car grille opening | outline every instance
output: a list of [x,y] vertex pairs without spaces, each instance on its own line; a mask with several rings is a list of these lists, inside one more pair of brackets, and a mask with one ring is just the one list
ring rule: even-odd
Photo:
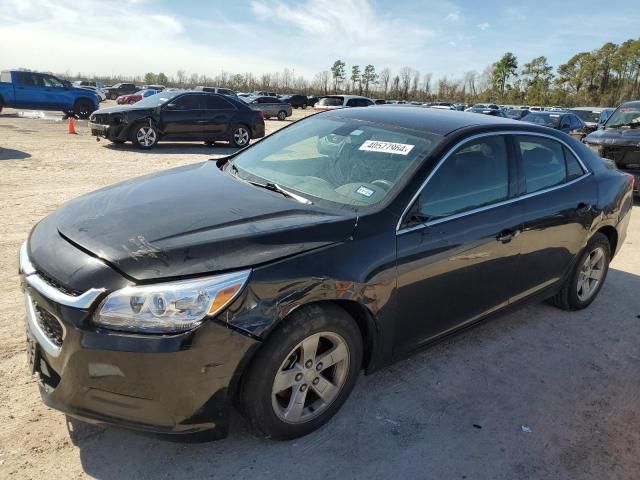
[[46,310],[35,304],[36,320],[41,329],[45,334],[56,346],[60,347],[63,342],[63,327],[56,317]]

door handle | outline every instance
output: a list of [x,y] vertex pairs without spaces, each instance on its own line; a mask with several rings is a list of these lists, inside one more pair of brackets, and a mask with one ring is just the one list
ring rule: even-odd
[[502,230],[504,231],[500,232],[496,238],[496,240],[504,244],[509,243],[517,234],[518,233],[512,230]]

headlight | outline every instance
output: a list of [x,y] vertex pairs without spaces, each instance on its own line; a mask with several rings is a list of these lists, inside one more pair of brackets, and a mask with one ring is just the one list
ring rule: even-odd
[[242,290],[250,275],[250,269],[245,271],[202,278],[143,286],[132,286],[113,292],[102,302],[93,318],[93,323],[110,329],[154,333],[179,332],[188,330],[198,325],[208,316],[214,316],[236,298]]

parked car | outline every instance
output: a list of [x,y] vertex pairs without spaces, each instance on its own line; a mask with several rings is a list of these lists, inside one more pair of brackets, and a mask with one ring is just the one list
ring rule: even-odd
[[331,95],[320,97],[318,101],[314,106],[314,110],[318,111],[322,111],[345,108],[348,107],[365,107],[373,105],[375,104],[370,98],[354,95]]
[[289,104],[275,97],[270,97],[265,96],[261,97],[254,97],[242,98],[242,101],[246,102],[252,109],[263,113],[265,119],[268,119],[272,117],[276,117],[280,120],[283,121],[292,115],[292,106]]
[[116,100],[117,104],[121,105],[124,104],[133,104],[145,98],[156,94],[160,92],[152,89],[145,89],[131,94],[119,96]]
[[520,109],[512,108],[506,110],[505,113],[507,117],[515,120],[519,120],[530,112],[529,111],[528,109]]
[[93,92],[98,98],[100,102],[104,101],[106,100],[106,96],[103,91],[95,87],[89,86],[78,86],[76,85],[77,88],[79,88],[87,90]]
[[77,80],[79,81],[75,81],[71,84],[77,87],[92,87],[101,90],[105,88],[105,84],[103,82],[95,81],[85,81]]
[[142,90],[154,90],[158,92],[164,91],[167,88],[163,85],[143,85]]
[[574,113],[576,115],[585,123],[586,128],[589,133],[596,130],[598,126],[603,108],[593,107],[576,107],[568,110],[568,112]]
[[585,139],[585,144],[600,156],[612,160],[621,171],[629,173],[635,177],[634,193],[640,196],[640,101],[634,101],[621,104],[608,119],[602,128],[588,135]]
[[492,116],[504,118],[507,118],[507,116],[503,110],[499,108],[498,109],[488,108],[480,108],[472,107],[469,109],[467,109],[467,112],[473,113],[477,113]]
[[604,125],[610,116],[612,115],[615,110],[615,108],[603,108],[600,114],[600,116],[598,122],[598,128],[599,128]]
[[241,148],[247,146],[252,138],[262,138],[265,134],[263,115],[250,109],[247,105],[233,97],[203,92],[165,91],[145,98],[134,104],[102,109],[91,115],[89,126],[93,136],[106,138],[112,142],[120,144],[130,140],[140,148],[147,149],[154,147],[159,140],[182,141],[204,141],[210,145],[219,140],[228,141],[234,146]]
[[82,88],[76,88],[66,81],[49,74],[22,70],[5,70],[0,73],[0,113],[4,107],[36,110],[61,111],[67,114],[74,114],[81,118],[88,118],[91,113],[99,107],[99,97],[92,91]]
[[572,113],[558,112],[549,112],[531,111],[520,119],[523,121],[556,129],[568,134],[580,140],[586,137],[589,132],[584,122],[576,115]]
[[387,101],[384,99],[373,99],[374,104],[379,105],[383,105],[387,104]]
[[198,86],[193,89],[197,91],[202,91],[212,93],[217,93],[230,96],[238,96],[238,94],[234,91],[230,89],[222,88],[218,87]]
[[307,96],[295,94],[285,95],[279,97],[280,100],[289,104],[294,108],[298,109],[299,108],[306,109],[309,104]]
[[210,439],[227,435],[231,402],[237,405],[253,430],[272,439],[290,439],[310,433],[326,423],[345,403],[363,368],[368,374],[496,313],[546,299],[565,310],[585,309],[595,300],[605,281],[610,263],[624,243],[632,206],[630,177],[608,166],[582,143],[559,132],[529,123],[427,108],[351,108],[309,116],[230,157],[187,165],[120,183],[72,200],[36,224],[20,251],[20,271],[27,312],[27,353],[44,403],[80,419],[162,433],[191,433],[209,429]]
[[116,100],[118,96],[135,93],[141,89],[132,83],[118,83],[110,87],[105,87],[103,91],[104,91],[108,98],[112,100]]
[[484,110],[489,109],[496,110],[500,110],[500,108],[497,104],[489,103],[488,104],[478,103],[479,104],[475,104],[470,108],[478,109],[482,109]]
[[251,95],[255,97],[259,97],[263,96],[270,97],[275,97],[279,96],[274,92],[264,91],[256,91],[251,93]]

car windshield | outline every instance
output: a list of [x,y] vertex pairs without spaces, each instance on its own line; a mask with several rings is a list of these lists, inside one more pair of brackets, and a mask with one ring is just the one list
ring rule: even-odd
[[343,97],[323,97],[318,101],[318,105],[323,106],[342,106],[344,99]]
[[392,188],[402,180],[405,174],[438,144],[443,136],[377,123],[371,123],[353,119],[311,117],[301,121],[266,138],[238,155],[233,161],[240,178],[263,183],[274,183],[286,189],[295,191],[313,201],[319,199],[357,208],[376,204],[384,200]]
[[633,125],[640,124],[640,106],[620,106],[609,118],[606,123],[604,127],[611,128],[615,128],[616,126],[627,125]]
[[136,103],[136,107],[151,108],[156,107],[162,105],[166,103],[176,96],[184,92],[181,91],[171,91],[169,92],[163,91],[144,98]]
[[575,114],[585,122],[597,123],[600,118],[600,111],[578,110],[569,110]]
[[560,121],[560,115],[556,114],[534,113],[529,113],[522,118],[522,120],[539,125],[555,128],[559,127]]

